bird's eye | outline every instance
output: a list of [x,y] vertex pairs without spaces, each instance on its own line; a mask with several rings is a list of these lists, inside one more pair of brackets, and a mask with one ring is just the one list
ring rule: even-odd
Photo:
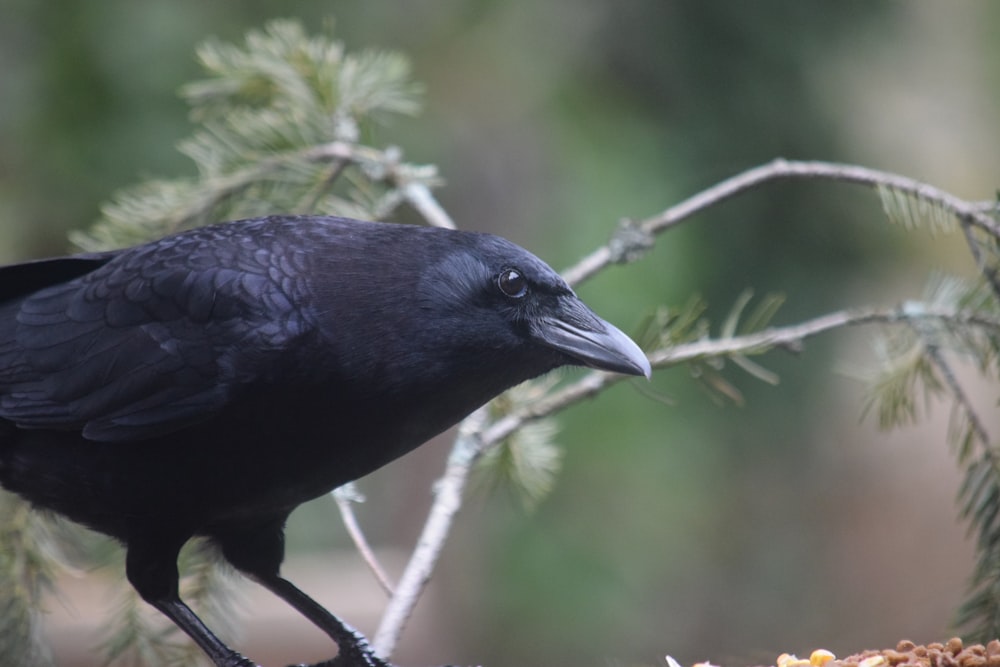
[[518,298],[523,297],[527,292],[527,282],[521,272],[516,269],[511,268],[503,271],[498,277],[497,282],[499,288],[507,297]]

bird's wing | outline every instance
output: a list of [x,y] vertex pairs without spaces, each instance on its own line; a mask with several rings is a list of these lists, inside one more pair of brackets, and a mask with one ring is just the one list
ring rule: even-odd
[[31,261],[0,267],[0,304],[15,298],[24,296],[43,288],[81,276],[94,270],[106,263],[113,257],[113,253],[95,253]]
[[[295,298],[302,280],[295,270],[295,251],[273,252],[276,248],[234,243],[205,243],[195,234],[135,248],[92,262],[91,271],[74,277],[74,273],[88,268],[69,258],[0,269],[0,285],[9,277],[30,276],[37,291],[0,303],[0,417],[23,427],[81,430],[85,438],[104,441],[138,440],[162,435],[203,420],[220,410],[245,386],[270,374],[283,363],[283,354],[308,327]],[[47,269],[53,277],[49,286],[39,289]]]

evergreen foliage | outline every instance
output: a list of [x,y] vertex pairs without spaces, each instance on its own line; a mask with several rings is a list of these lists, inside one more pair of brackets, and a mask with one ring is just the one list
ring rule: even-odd
[[[931,278],[922,301],[903,307],[915,316],[906,326],[892,328],[876,340],[878,367],[871,379],[867,411],[873,411],[882,429],[917,423],[933,399],[948,399],[952,405],[948,437],[965,476],[959,492],[960,513],[976,539],[977,563],[970,579],[969,594],[956,619],[969,639],[984,643],[1000,635],[1000,445],[987,430],[988,422],[973,403],[954,368],[955,360],[972,366],[995,387],[1000,381],[1000,297],[995,281],[996,267],[1000,264],[999,239],[982,230],[962,227],[980,273],[975,280],[938,274]],[[888,218],[908,229],[922,229],[934,233],[951,233],[962,225],[953,215],[935,203],[882,186],[879,191]],[[946,310],[967,315],[962,322],[916,317],[928,310]]]
[[195,178],[148,181],[118,193],[102,210],[102,219],[88,231],[73,234],[72,239],[81,249],[93,251],[130,245],[201,224],[279,213],[315,213],[382,220],[405,200],[404,186],[414,183],[435,184],[435,169],[401,163],[398,149],[380,150],[361,144],[361,138],[396,114],[415,114],[419,109],[420,87],[409,79],[409,62],[400,54],[376,52],[347,53],[341,44],[326,36],[308,37],[300,24],[292,21],[273,21],[261,32],[249,32],[244,46],[208,41],[198,49],[198,58],[209,77],[182,88],[198,130],[178,148],[196,164]]
[[44,667],[51,664],[51,657],[40,635],[41,595],[50,588],[61,557],[58,549],[51,537],[51,526],[43,514],[34,511],[25,503],[8,493],[0,493],[0,556],[0,656],[4,663],[22,665],[26,667]]

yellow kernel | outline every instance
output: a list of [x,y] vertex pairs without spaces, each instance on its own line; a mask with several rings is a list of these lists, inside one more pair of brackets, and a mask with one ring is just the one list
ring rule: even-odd
[[864,659],[859,663],[859,667],[880,667],[888,663],[886,659],[883,655],[875,655]]
[[793,654],[782,653],[777,659],[776,663],[777,667],[811,667],[810,660],[800,659]]
[[835,655],[830,651],[823,649],[817,649],[810,654],[809,663],[812,667],[821,667],[830,661],[835,659]]
[[778,656],[776,663],[776,667],[788,667],[789,663],[797,660],[797,656],[787,653],[783,653]]

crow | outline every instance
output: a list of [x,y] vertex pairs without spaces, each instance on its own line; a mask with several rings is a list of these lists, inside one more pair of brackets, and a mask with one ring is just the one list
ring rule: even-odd
[[181,546],[194,536],[207,536],[230,564],[289,603],[338,643],[338,655],[326,665],[384,665],[361,636],[280,575],[285,521],[296,506],[371,472],[439,434],[507,388],[562,365],[579,365],[648,378],[651,366],[640,348],[618,329],[596,316],[549,266],[516,244],[488,234],[318,216],[274,216],[199,227],[128,249],[34,261],[0,268],[0,485],[33,503],[119,540],[126,548],[126,576],[139,595],[189,635],[218,667],[248,667],[255,664],[223,643],[179,597],[177,559]]

